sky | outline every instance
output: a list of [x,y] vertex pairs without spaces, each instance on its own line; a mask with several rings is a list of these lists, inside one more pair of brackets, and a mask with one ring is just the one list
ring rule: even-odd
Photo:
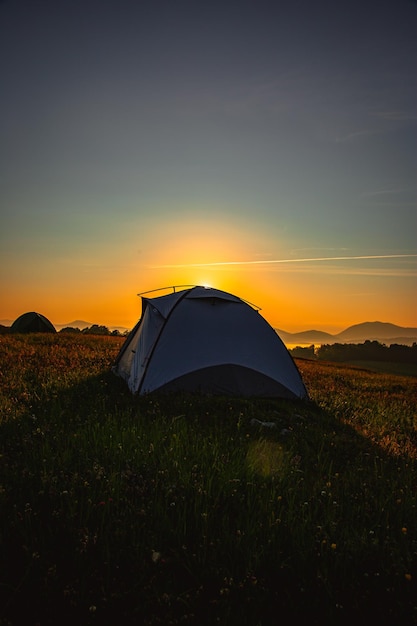
[[210,0],[0,0],[0,66],[2,90],[0,124],[0,319],[13,320],[26,311],[39,311],[57,325],[81,319],[94,323],[132,328],[141,314],[140,292],[173,285],[207,285],[228,291],[260,307],[262,315],[275,327],[295,332],[314,328],[334,332],[364,321],[384,321],[417,328],[417,89],[417,4],[415,0],[353,0],[344,3],[321,0]]

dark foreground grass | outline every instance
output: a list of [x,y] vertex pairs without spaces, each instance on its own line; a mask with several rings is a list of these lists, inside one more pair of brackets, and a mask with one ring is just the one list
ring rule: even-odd
[[[292,621],[305,624],[415,624],[417,616],[416,403],[417,380],[310,361],[297,361],[311,397],[311,403],[198,397],[189,395],[132,397],[122,381],[108,371],[123,340],[113,337],[58,335],[4,336],[0,338],[0,542],[0,625],[48,625],[219,624],[266,626]],[[263,427],[254,420],[274,423],[274,428]]]

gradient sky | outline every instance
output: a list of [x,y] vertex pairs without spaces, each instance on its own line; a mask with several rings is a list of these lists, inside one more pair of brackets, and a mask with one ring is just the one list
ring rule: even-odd
[[0,61],[2,90],[0,125],[1,190],[0,269],[0,319],[12,319],[31,309],[44,314],[55,324],[81,319],[100,324],[132,326],[140,316],[139,292],[175,284],[207,284],[231,292],[262,307],[262,313],[273,326],[294,332],[315,327],[332,332],[363,321],[385,321],[417,327],[417,147],[416,136],[417,2],[410,0],[353,0],[346,2],[299,0],[178,1],[146,0],[0,0]]

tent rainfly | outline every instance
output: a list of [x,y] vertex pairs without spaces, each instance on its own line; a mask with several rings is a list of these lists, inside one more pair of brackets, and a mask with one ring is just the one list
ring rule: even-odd
[[132,393],[141,395],[154,392],[188,391],[218,395],[302,399],[307,397],[307,392],[299,372],[291,356],[276,332],[253,306],[233,295],[216,289],[198,286],[153,298],[142,297],[142,316],[128,336],[120,351],[112,371],[126,381]]
[[39,313],[33,312],[27,312],[18,317],[13,323],[10,330],[15,333],[30,333],[35,332],[56,333],[56,330],[52,323],[44,316]]

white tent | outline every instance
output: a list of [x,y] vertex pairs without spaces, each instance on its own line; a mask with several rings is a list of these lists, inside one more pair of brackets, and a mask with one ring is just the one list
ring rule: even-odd
[[192,391],[220,395],[296,398],[307,398],[307,393],[299,372],[288,351],[277,334],[255,308],[234,295],[215,289],[197,286],[165,295],[151,298],[142,297],[142,316],[125,341],[114,365],[113,372],[125,379],[132,393],[145,394],[155,391]]

